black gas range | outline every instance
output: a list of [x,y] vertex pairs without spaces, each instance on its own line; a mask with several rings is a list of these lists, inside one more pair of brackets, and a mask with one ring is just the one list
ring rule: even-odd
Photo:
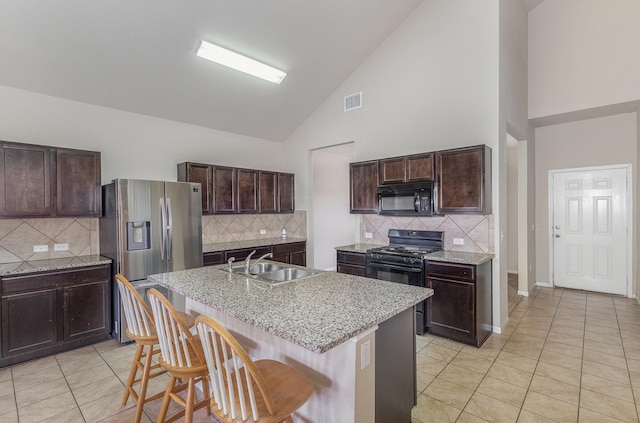
[[[425,287],[424,262],[424,256],[432,252],[442,250],[444,245],[444,231],[422,231],[390,229],[388,234],[389,238],[389,245],[366,250],[366,277],[417,286]],[[426,330],[426,300],[416,305],[416,333],[424,334]]]

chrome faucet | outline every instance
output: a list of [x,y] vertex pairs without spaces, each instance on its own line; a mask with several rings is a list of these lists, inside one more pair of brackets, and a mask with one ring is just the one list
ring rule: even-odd
[[[245,274],[250,274],[250,271],[252,266],[250,262],[250,259],[252,255],[257,251],[255,250],[254,250],[246,257],[245,262]],[[257,259],[253,264],[254,265],[255,265],[265,258],[272,258],[273,254],[271,252],[265,254]]]
[[230,257],[227,262],[228,266],[228,269],[229,273],[232,273],[232,264],[235,260],[235,257]]

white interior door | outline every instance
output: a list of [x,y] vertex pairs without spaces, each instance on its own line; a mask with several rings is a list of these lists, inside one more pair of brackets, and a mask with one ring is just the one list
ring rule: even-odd
[[581,170],[553,173],[553,217],[551,234],[553,241],[553,282],[555,286],[615,294],[627,295],[627,251],[628,247],[627,208],[627,170],[623,168],[609,168],[611,169]]

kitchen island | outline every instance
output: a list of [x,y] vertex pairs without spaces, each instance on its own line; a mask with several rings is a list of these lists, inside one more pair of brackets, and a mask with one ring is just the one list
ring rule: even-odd
[[432,295],[432,290],[332,272],[317,271],[315,275],[295,281],[275,286],[239,273],[229,274],[222,265],[148,276],[152,280],[185,296],[187,311],[195,315],[203,313],[221,322],[234,334],[252,357],[276,359],[299,369],[314,382],[314,395],[296,414],[301,422],[363,422],[410,421],[410,412],[415,400],[415,336],[414,305]]

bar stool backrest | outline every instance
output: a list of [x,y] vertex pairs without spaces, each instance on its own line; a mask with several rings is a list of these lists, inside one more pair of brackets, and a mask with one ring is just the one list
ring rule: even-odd
[[155,328],[152,313],[142,297],[125,277],[121,274],[117,274],[115,277],[118,287],[128,329],[131,334],[137,337],[149,337],[155,335]]
[[275,413],[274,407],[269,397],[267,385],[262,375],[248,354],[232,335],[219,323],[207,316],[201,315],[196,320],[196,326],[203,348],[209,371],[211,386],[211,397],[217,408],[222,411],[225,416],[230,416],[234,422],[240,413],[242,421],[248,420],[250,411],[254,422],[260,418],[260,413],[271,415]]
[[161,352],[162,359],[166,363],[174,368],[188,368],[193,367],[194,363],[204,363],[204,359],[202,349],[185,323],[179,316],[179,314],[168,300],[160,292],[155,289],[149,289],[148,294],[155,323]]

